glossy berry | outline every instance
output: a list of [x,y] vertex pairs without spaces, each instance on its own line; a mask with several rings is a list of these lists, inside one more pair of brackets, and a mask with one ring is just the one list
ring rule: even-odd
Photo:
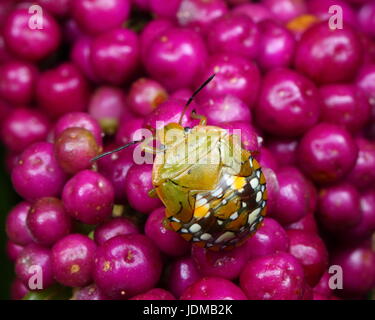
[[318,183],[331,183],[337,181],[342,178],[353,169],[358,155],[358,148],[354,140],[347,130],[332,124],[321,123],[308,131],[302,138],[298,147],[297,156],[298,165],[312,180]]
[[[8,17],[5,24],[4,33],[5,42],[9,49],[22,59],[33,61],[37,61],[47,57],[55,51],[60,44],[61,36],[61,31],[55,19],[46,12],[43,12],[43,26],[38,28],[39,21],[35,19],[30,20],[31,16],[29,12],[28,8],[20,8],[14,10]],[[29,28],[31,24],[33,28]]]
[[157,198],[151,198],[148,193],[153,187],[152,182],[152,165],[146,164],[141,165],[133,165],[129,170],[127,174],[126,181],[125,190],[129,204],[135,209],[143,213],[149,213],[155,209],[161,206],[161,201]]
[[125,299],[141,293],[151,289],[155,286],[159,279],[161,273],[162,265],[161,259],[158,251],[150,239],[142,235],[128,235],[124,236],[117,236],[107,241],[101,246],[97,250],[95,261],[94,279],[99,288],[107,295],[112,298],[119,299]]
[[145,227],[145,235],[153,241],[160,251],[170,256],[183,256],[189,251],[190,247],[190,243],[183,239],[180,235],[173,231],[169,225],[169,221],[166,219],[165,208],[160,208],[153,211],[149,216],[146,222]]
[[256,258],[249,261],[242,271],[240,278],[240,285],[246,294],[249,300],[301,300],[304,293],[304,272],[302,267],[296,258],[289,254],[284,252],[274,254]]
[[7,63],[2,65],[0,69],[0,97],[14,104],[25,104],[30,103],[34,96],[35,86],[36,80],[38,75],[38,71],[34,66],[30,64],[25,62],[15,61],[10,61]]
[[49,115],[56,118],[68,112],[80,112],[86,110],[88,101],[88,89],[86,80],[78,68],[73,64],[68,62],[61,65],[56,68],[48,70],[41,74],[38,81],[36,90],[38,103],[43,110]]
[[250,18],[244,15],[234,15],[228,14],[216,20],[209,29],[207,36],[208,49],[213,53],[223,52],[224,53],[236,53],[250,59],[254,59],[257,55],[259,50],[260,34],[258,27]]
[[59,164],[64,171],[70,174],[74,174],[82,170],[90,168],[92,164],[91,160],[100,153],[101,147],[97,145],[95,138],[91,132],[85,129],[76,127],[72,127],[64,130],[58,137],[57,135],[54,149],[56,158]]
[[110,0],[104,2],[100,0],[74,0],[72,3],[72,15],[81,27],[81,28],[89,33],[97,34],[103,32],[108,31],[116,27],[120,27],[127,19],[130,11],[130,0]]
[[181,3],[177,12],[177,18],[180,25],[184,27],[188,27],[193,29],[199,32],[205,33],[209,30],[210,26],[216,23],[217,19],[221,17],[227,13],[228,9],[225,1],[221,0],[212,0],[208,1],[196,0],[181,0]]
[[159,33],[151,40],[147,51],[143,57],[143,62],[146,69],[150,76],[159,82],[169,90],[174,90],[191,86],[198,73],[204,66],[206,61],[207,51],[201,37],[193,31],[188,29],[170,28]]
[[95,73],[100,79],[109,84],[120,85],[129,80],[137,68],[139,59],[139,47],[137,35],[132,30],[118,28],[101,34],[93,40],[91,51],[91,60],[93,69]]
[[109,300],[109,298],[105,296],[102,292],[97,286],[96,284],[91,284],[91,285],[81,288],[77,289],[74,293],[72,299],[73,300]]
[[193,245],[191,254],[196,264],[197,268],[201,275],[206,276],[212,276],[232,280],[238,277],[240,273],[247,261],[247,257],[244,253],[242,246],[232,250],[215,252]]
[[304,33],[296,48],[295,63],[297,70],[301,71],[317,82],[322,83],[328,83],[351,80],[354,76],[361,63],[362,55],[363,54],[361,44],[355,32],[348,24],[342,29],[331,30],[327,22],[323,22],[312,27]]
[[17,152],[23,151],[29,146],[36,142],[45,140],[48,134],[50,127],[50,123],[46,117],[40,112],[36,110],[27,108],[18,108],[10,111],[2,124],[2,142],[11,150]]
[[145,78],[140,78],[132,84],[127,99],[128,104],[130,109],[135,113],[140,116],[145,116],[149,114],[154,110],[162,103],[167,100],[168,96],[167,92],[163,86],[157,82],[151,79]]
[[167,280],[169,290],[177,297],[180,297],[185,290],[194,283],[201,278],[201,276],[195,264],[195,263],[191,257],[184,257],[173,261],[169,267],[168,279]]
[[[24,284],[27,288],[35,290],[37,287],[37,285],[41,285],[41,289],[45,289],[52,285],[55,281],[52,269],[52,263],[51,254],[50,250],[46,248],[33,243],[26,246],[19,256],[16,261],[15,268],[15,272],[17,276]],[[35,276],[39,274],[39,279]]]
[[97,120],[88,114],[83,112],[69,112],[59,118],[54,127],[54,137],[56,138],[60,136],[65,129],[72,128],[82,128],[90,131],[95,138],[97,145],[102,146],[102,131],[100,126]]
[[106,241],[119,235],[139,234],[138,228],[133,222],[126,218],[119,217],[110,220],[100,225],[95,229],[94,234],[94,239],[97,244],[101,245],[106,242]]
[[63,237],[69,234],[71,229],[71,217],[66,213],[61,200],[54,198],[41,198],[34,203],[30,209],[27,218],[27,225],[34,240],[41,245],[50,246]]
[[283,224],[289,224],[297,221],[302,218],[310,212],[311,206],[310,200],[312,191],[309,182],[302,174],[299,170],[293,167],[284,167],[277,172],[277,177],[279,185],[279,193],[277,197],[277,203],[275,209],[272,213],[271,216],[279,222]]
[[169,292],[163,289],[158,288],[154,288],[142,294],[137,295],[131,298],[130,300],[176,300],[174,296]]
[[246,241],[243,247],[242,247],[249,259],[251,259],[262,256],[274,253],[280,251],[287,252],[289,248],[289,240],[288,236],[286,232],[280,224],[275,220],[271,218],[266,217],[262,223],[262,224],[255,234]]
[[216,74],[215,78],[211,81],[199,95],[199,99],[203,100],[210,97],[226,96],[228,93],[236,96],[252,107],[257,97],[260,85],[260,74],[256,64],[240,56],[233,54],[218,54],[210,57],[209,62],[205,67],[196,81],[197,85],[202,83],[213,74]]
[[183,300],[247,300],[245,295],[241,289],[231,281],[222,278],[214,277],[204,277],[196,282],[184,291],[180,299]]
[[293,60],[296,43],[292,33],[286,28],[271,20],[267,20],[259,23],[258,26],[260,34],[260,41],[257,60],[261,68],[268,70],[280,67],[287,67],[291,64]]
[[66,180],[66,176],[64,172],[60,167],[54,155],[53,146],[51,143],[45,142],[39,142],[31,146],[24,151],[19,158],[12,172],[12,182],[15,189],[23,198],[30,200],[35,200],[42,197],[52,197],[59,196]]
[[9,240],[7,240],[6,245],[6,253],[8,258],[11,262],[15,262],[20,254],[24,248],[24,247],[13,242]]
[[79,234],[70,234],[60,240],[53,246],[51,256],[54,276],[57,281],[65,286],[80,287],[87,285],[91,282],[94,265],[94,257],[96,250],[96,246],[93,240],[92,240],[86,236]]
[[287,232],[290,242],[290,247],[289,251],[293,256],[297,258],[302,265],[305,275],[306,282],[313,288],[319,281],[322,276],[328,265],[328,252],[322,239],[316,234],[299,230],[289,230]]
[[370,114],[370,106],[364,94],[357,88],[353,85],[334,84],[332,85],[325,85],[320,88],[320,94],[322,101],[321,121],[340,125],[352,132],[355,132],[363,128],[366,123],[368,122]]
[[84,170],[79,172],[68,181],[64,187],[62,199],[64,206],[69,214],[76,219],[87,224],[97,224],[105,221],[111,215],[114,198],[114,191],[110,182],[102,175],[96,172],[88,170]]
[[343,183],[322,189],[321,188],[319,195],[319,200],[318,217],[320,222],[326,230],[332,231],[347,230],[359,223],[361,219],[360,205],[359,200],[359,193],[353,186],[347,183]]
[[6,233],[9,239],[13,242],[19,245],[24,246],[34,241],[31,236],[31,235],[26,223],[27,218],[31,205],[27,202],[20,202],[9,212],[7,216],[5,225]]
[[315,125],[319,118],[319,98],[317,89],[313,83],[307,78],[294,71],[287,69],[276,69],[269,72],[264,79],[258,103],[256,109],[256,115],[259,125],[266,131],[275,135],[291,136],[297,136],[302,134]]

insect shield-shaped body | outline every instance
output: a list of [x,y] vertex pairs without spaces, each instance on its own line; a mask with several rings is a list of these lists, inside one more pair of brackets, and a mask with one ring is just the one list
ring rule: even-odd
[[157,153],[153,169],[153,182],[158,196],[166,207],[166,215],[172,228],[188,241],[192,241],[196,245],[214,250],[226,249],[240,244],[257,229],[266,213],[266,207],[267,195],[265,178],[258,163],[252,156],[250,152],[242,148],[240,138],[237,134],[231,135],[222,128],[201,124],[191,129],[185,128],[178,124],[174,123],[168,125],[159,133],[158,138],[163,147],[163,151]]
[[[181,234],[183,238],[199,246],[214,250],[229,249],[240,244],[256,231],[260,225],[266,213],[267,192],[265,178],[258,163],[249,151],[242,149],[240,133],[230,134],[224,129],[214,126],[207,126],[205,117],[198,116],[194,113],[192,117],[200,120],[200,124],[192,128],[184,128],[180,123],[169,123],[161,130],[157,130],[155,136],[145,140],[135,141],[117,149],[99,156],[95,160],[107,155],[121,150],[133,144],[142,142],[142,150],[156,154],[153,167],[153,179],[154,191],[166,207],[166,216],[172,229]],[[194,93],[185,106],[182,116],[197,93],[212,80],[213,75]],[[150,148],[149,143],[153,140],[158,140],[160,148],[156,149]]]

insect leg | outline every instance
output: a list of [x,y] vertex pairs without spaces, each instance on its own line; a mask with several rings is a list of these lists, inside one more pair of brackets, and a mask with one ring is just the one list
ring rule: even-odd
[[203,126],[207,124],[207,119],[206,117],[202,115],[198,115],[196,112],[196,110],[193,110],[191,113],[190,117],[193,119],[201,120],[200,121],[199,125],[202,125]]

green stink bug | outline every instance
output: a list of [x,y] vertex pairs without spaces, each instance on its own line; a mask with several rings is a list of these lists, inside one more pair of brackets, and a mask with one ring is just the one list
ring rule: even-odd
[[172,229],[181,234],[183,238],[199,246],[214,250],[229,249],[240,244],[259,227],[266,213],[267,194],[265,177],[257,161],[250,152],[242,148],[240,138],[235,134],[229,134],[226,130],[216,126],[207,126],[205,117],[196,115],[194,111],[190,117],[200,120],[198,125],[192,128],[182,127],[181,122],[184,113],[197,94],[213,79],[214,74],[196,91],[188,101],[178,123],[169,123],[151,139],[159,141],[159,149],[154,149],[149,146],[150,139],[132,142],[113,151],[98,156],[93,161],[134,144],[142,142],[142,147],[145,151],[156,154],[154,162],[152,175],[154,188],[151,193],[158,196],[166,208],[166,216]]

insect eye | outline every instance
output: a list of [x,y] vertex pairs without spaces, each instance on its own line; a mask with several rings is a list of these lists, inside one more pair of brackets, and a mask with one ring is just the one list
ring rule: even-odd
[[190,133],[191,129],[190,127],[186,127],[185,126],[184,131],[188,133],[189,131]]

